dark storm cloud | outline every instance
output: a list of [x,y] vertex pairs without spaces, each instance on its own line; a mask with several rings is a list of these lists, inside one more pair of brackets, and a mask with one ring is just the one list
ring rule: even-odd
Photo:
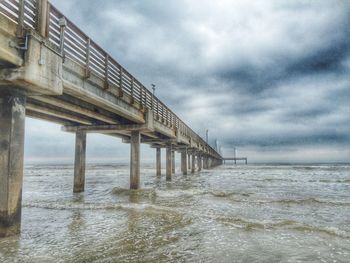
[[101,1],[87,0],[83,1],[73,0],[52,0],[54,4],[74,22],[147,86],[153,83],[157,84],[156,94],[196,131],[203,135],[208,127],[211,138],[217,137],[223,145],[231,146],[284,147],[291,145],[349,145],[350,123],[349,95],[350,79],[350,2],[341,0],[327,1],[290,0],[286,1],[271,0],[261,1],[230,0],[214,1],[175,0],[161,1],[152,0],[142,1]]

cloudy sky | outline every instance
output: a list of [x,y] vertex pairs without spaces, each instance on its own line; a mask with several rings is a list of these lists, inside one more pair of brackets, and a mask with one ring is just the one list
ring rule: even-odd
[[[207,128],[212,142],[216,137],[225,155],[232,155],[232,149],[236,145],[239,155],[246,155],[253,161],[350,161],[350,1],[332,0],[262,0],[258,1],[232,0],[213,1],[209,0],[143,0],[103,0],[51,0],[53,4],[147,86],[154,82],[157,86],[156,94],[196,131],[204,137]],[[27,159],[53,158],[59,157],[72,160],[74,147],[74,135],[62,133],[59,126],[27,118],[26,153]],[[105,136],[89,135],[88,152],[89,159],[122,159],[128,157],[128,146],[115,139]],[[146,153],[151,151],[146,146],[142,149]]]

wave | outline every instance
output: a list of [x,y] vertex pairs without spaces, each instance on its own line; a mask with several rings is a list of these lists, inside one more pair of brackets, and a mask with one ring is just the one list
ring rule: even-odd
[[[344,206],[350,206],[350,201],[342,201],[324,200],[316,198],[310,197],[311,198],[297,199],[282,199],[268,200],[270,199],[263,200],[248,198],[247,197],[249,197],[253,195],[253,193],[241,193],[226,191],[207,191],[206,194],[209,194],[215,197],[225,198],[232,197],[238,197],[236,198],[232,199],[232,201],[237,202],[253,203],[264,204],[275,204],[273,203],[282,204],[294,204],[298,205],[309,204],[321,204],[325,205]],[[245,197],[247,198],[241,198],[241,199],[239,197]]]
[[125,188],[123,188],[116,187],[111,190],[112,194],[116,195],[125,196],[129,196],[148,198],[154,198],[156,195],[156,190],[152,188],[146,188],[134,190]]
[[22,207],[31,208],[36,208],[56,210],[130,210],[134,211],[136,210],[140,211],[163,212],[167,212],[165,213],[171,212],[175,213],[175,210],[168,207],[161,206],[149,204],[127,203],[117,203],[113,204],[109,203],[108,204],[96,203],[73,203],[69,202],[63,203],[38,202],[36,203],[24,203]]
[[232,226],[243,229],[247,231],[256,230],[273,230],[286,229],[298,231],[303,232],[317,232],[339,237],[344,238],[350,238],[350,234],[348,231],[342,230],[336,227],[328,227],[314,226],[299,222],[291,220],[268,221],[266,220],[261,221],[255,220],[250,220],[242,218],[219,217],[215,220],[223,224]]
[[171,190],[173,189],[165,190],[156,190],[156,196],[159,197],[165,198],[182,197],[189,197],[197,195],[201,195],[205,193],[207,191],[200,189],[193,188],[191,189],[177,189]]
[[207,191],[206,194],[209,194],[215,197],[224,197],[239,196],[248,197],[252,194],[250,193],[241,193],[226,191]]
[[304,199],[287,199],[267,200],[249,200],[250,202],[263,203],[276,203],[295,204],[316,204],[314,203],[321,204],[333,205],[344,206],[349,206],[350,204],[350,202],[334,201],[323,200],[315,198],[306,198]]

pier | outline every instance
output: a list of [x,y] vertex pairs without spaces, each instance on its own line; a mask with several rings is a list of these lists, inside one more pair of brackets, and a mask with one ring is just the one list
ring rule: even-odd
[[83,192],[85,188],[85,162],[87,133],[99,133],[121,138],[123,142],[130,144],[130,189],[140,188],[140,144],[145,143],[155,149],[156,168],[155,175],[161,177],[161,149],[166,149],[166,180],[171,181],[175,166],[174,151],[181,152],[181,170],[183,174],[192,173],[222,164],[223,160],[222,156],[197,134],[138,80],[59,11],[46,0],[5,0],[0,2],[0,238],[20,233],[22,192],[25,121],[26,116],[54,122],[62,125],[62,130],[76,134],[74,174],[72,178],[74,192]]

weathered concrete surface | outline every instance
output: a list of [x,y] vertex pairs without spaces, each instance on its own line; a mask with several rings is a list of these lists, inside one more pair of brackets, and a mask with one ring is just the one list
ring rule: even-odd
[[0,84],[3,85],[10,85],[9,84],[22,87],[26,89],[31,93],[36,94],[61,95],[63,91],[62,72],[62,56],[52,49],[52,44],[47,39],[43,39],[34,31],[28,34],[28,48],[25,53],[23,65],[21,67],[0,69]]
[[172,176],[172,146],[173,145],[169,144],[166,149],[166,180],[171,180]]
[[186,151],[182,151],[181,154],[181,168],[183,175],[187,175],[187,155]]
[[23,165],[24,143],[25,115],[25,107],[26,97],[24,91],[11,88],[0,88],[0,237],[10,236],[20,233],[21,215],[22,185],[23,183]]
[[82,131],[80,131],[76,133],[75,154],[74,176],[74,183],[73,192],[77,193],[79,192],[83,192],[85,189],[85,178],[86,156],[86,132]]
[[157,147],[159,148],[156,148],[156,174],[157,176],[161,176],[161,148]]
[[16,44],[17,40],[16,36],[17,26],[17,25],[5,17],[4,16],[0,16],[0,58],[1,64],[15,66],[21,66],[23,63],[23,59],[20,54],[20,52],[16,49],[11,47],[9,43],[13,43]]
[[131,153],[130,170],[130,189],[139,189],[140,185],[140,135],[140,131],[132,131],[131,134],[131,148],[130,155]]

